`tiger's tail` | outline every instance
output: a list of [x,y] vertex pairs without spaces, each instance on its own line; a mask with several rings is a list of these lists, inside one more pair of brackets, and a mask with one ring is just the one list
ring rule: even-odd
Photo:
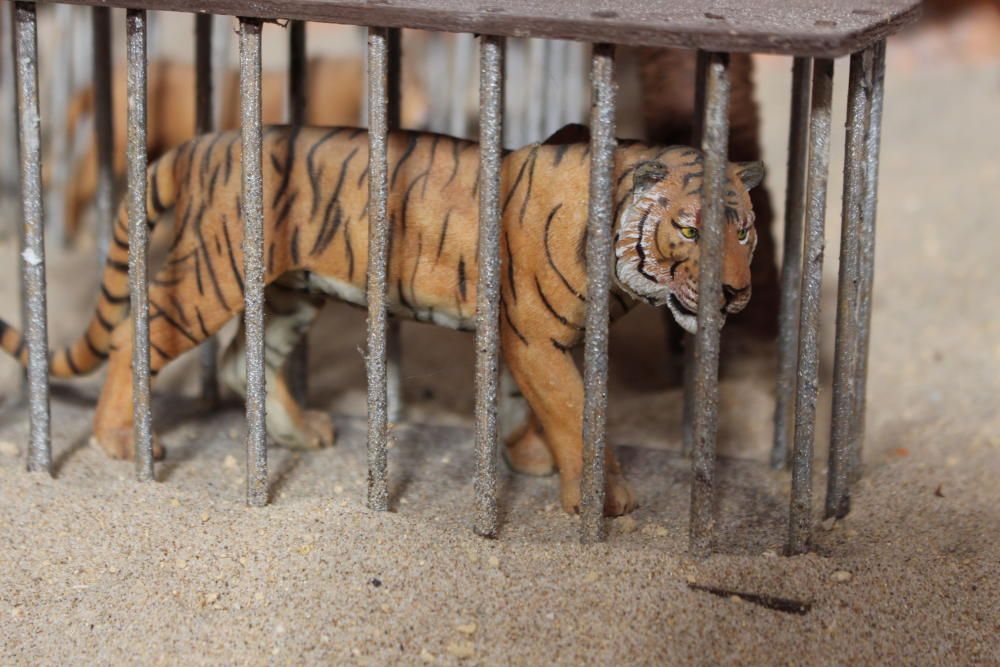
[[[115,327],[127,317],[129,310],[128,264],[129,259],[127,203],[123,201],[119,208],[100,286],[100,296],[90,321],[83,335],[67,347],[50,353],[50,375],[59,378],[72,378],[92,372],[107,359],[111,345],[111,336]],[[175,161],[177,153],[176,149],[163,156],[147,169],[147,214],[150,231],[161,216],[173,206],[177,195]],[[27,366],[28,356],[26,341],[22,333],[0,318],[0,347],[14,358],[23,366]]]

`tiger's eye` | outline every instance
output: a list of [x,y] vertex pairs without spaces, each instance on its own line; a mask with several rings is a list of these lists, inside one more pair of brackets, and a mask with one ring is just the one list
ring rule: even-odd
[[685,226],[680,228],[680,233],[684,238],[693,240],[698,237],[698,232],[697,228]]
[[738,231],[738,239],[739,241],[743,241],[747,239],[749,231],[749,228],[743,228]]

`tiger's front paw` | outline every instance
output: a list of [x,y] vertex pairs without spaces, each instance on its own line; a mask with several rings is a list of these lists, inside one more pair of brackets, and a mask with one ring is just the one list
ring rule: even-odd
[[[133,430],[131,426],[124,427],[104,428],[96,429],[90,440],[91,444],[95,444],[102,449],[109,458],[120,460],[135,460],[135,446]],[[158,439],[154,434],[153,439],[153,454],[154,460],[162,460],[165,456],[165,449]]]
[[514,472],[532,476],[547,476],[553,474],[556,470],[554,458],[547,445],[536,429],[528,427],[520,436],[511,439],[503,448],[503,459]]
[[[605,482],[604,516],[619,516],[630,513],[638,507],[635,495],[630,485],[620,473],[607,472]],[[580,478],[563,479],[561,485],[561,499],[564,510],[568,513],[579,513],[581,502]]]

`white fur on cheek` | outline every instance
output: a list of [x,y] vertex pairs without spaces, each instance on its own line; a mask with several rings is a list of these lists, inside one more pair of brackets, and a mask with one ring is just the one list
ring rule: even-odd
[[[656,225],[647,219],[643,235],[640,234],[641,220],[655,203],[651,198],[639,198],[623,209],[619,219],[618,241],[615,245],[615,277],[620,287],[635,298],[657,305],[665,305],[671,293],[669,285],[660,282],[670,280],[665,270],[648,258],[652,257],[655,249],[655,240],[651,234]],[[654,276],[659,280],[652,280],[640,270],[640,259],[637,254],[629,252],[639,246],[647,259],[642,268],[646,274]]]

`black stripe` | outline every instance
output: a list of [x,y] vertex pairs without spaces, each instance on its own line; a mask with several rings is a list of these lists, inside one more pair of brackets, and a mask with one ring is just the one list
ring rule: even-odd
[[195,306],[195,312],[199,327],[202,333],[203,339],[208,339],[211,335],[208,330],[203,319],[202,315],[198,306]]
[[215,134],[203,153],[199,169],[199,183],[203,191],[205,188],[205,179],[208,173],[213,149],[216,143],[222,138],[222,134]]
[[467,296],[467,284],[464,257],[460,257],[457,268],[458,280],[458,286],[461,299],[464,302]]
[[504,240],[508,258],[507,265],[508,281],[513,299],[515,305],[517,301],[517,296],[515,278],[514,257],[510,245],[509,235],[504,234]]
[[129,302],[130,298],[128,292],[121,296],[112,294],[108,289],[106,285],[102,283],[100,288],[102,296],[106,302],[117,305]]
[[527,340],[514,324],[508,311],[508,308],[502,296],[500,302],[502,312],[508,325],[515,334],[525,346],[529,345]]
[[501,213],[505,212],[508,205],[516,192],[523,177],[529,161],[533,159],[539,147],[536,145],[522,163],[517,176],[508,193],[501,208]]
[[288,137],[288,141],[287,162],[283,170],[283,175],[281,183],[273,201],[272,207],[276,206],[278,202],[285,193],[289,185],[296,155],[296,146],[297,138],[301,129],[301,126],[293,126],[290,130]]
[[129,266],[128,262],[123,262],[115,260],[108,258],[106,261],[107,267],[122,273],[127,273],[129,269]]
[[[430,173],[434,162],[437,146],[441,138],[441,135],[434,135],[427,167],[424,172],[425,175]],[[426,177],[421,193],[421,197],[426,197],[426,189],[430,179]]]
[[549,232],[551,224],[555,216],[560,209],[562,205],[561,203],[554,207],[548,216],[545,224],[543,240],[547,260],[549,264],[560,279],[564,286],[581,301],[586,301],[585,297],[574,288],[558,268],[554,262],[549,245]]
[[343,131],[343,127],[330,130],[319,139],[314,142],[307,154],[307,172],[309,176],[312,192],[312,203],[310,216],[315,216],[319,206],[320,197],[319,186],[319,179],[325,169],[325,163],[320,163],[318,172],[315,167],[315,154],[321,145],[337,134]]
[[551,343],[555,348],[561,352],[566,353],[571,352],[573,346],[567,345],[560,342],[553,338],[550,338]]
[[446,213],[443,222],[436,255],[435,263],[439,260],[443,250],[450,217],[452,211],[450,208]]
[[452,155],[453,157],[453,167],[449,178],[442,187],[443,188],[447,187],[451,183],[458,173],[459,162],[460,144],[459,140],[453,139]]
[[551,304],[544,293],[537,276],[534,279],[537,292],[546,308],[552,316],[556,318],[559,322],[565,326],[575,329],[582,332],[585,328],[570,321],[557,311],[555,309]]
[[158,161],[154,167],[153,176],[151,179],[151,203],[154,210],[157,214],[161,214],[166,211],[167,206],[163,204],[159,189],[159,175],[160,167],[162,163]]
[[101,327],[110,333],[114,329],[115,325],[107,320],[103,315],[99,309],[95,309],[95,318]]
[[349,280],[353,280],[354,274],[354,255],[349,233],[350,225],[346,223],[344,227],[345,249],[348,262]]
[[300,227],[296,226],[292,234],[292,237],[290,241],[290,248],[291,258],[293,266],[298,266],[300,261],[299,248],[299,235]]
[[152,319],[160,317],[172,327],[178,331],[193,343],[197,344],[201,341],[191,334],[186,327],[172,317],[158,304],[150,302],[150,306],[156,310],[155,314],[150,318]]
[[395,166],[390,181],[389,186],[391,189],[395,185],[397,177],[402,166],[409,158],[413,152],[417,144],[418,136],[416,133],[411,133],[408,145],[400,159]]
[[638,228],[638,237],[635,245],[635,249],[639,258],[637,270],[642,276],[655,283],[659,283],[655,278],[644,269],[646,258],[645,252],[642,246],[644,233],[644,227],[650,212],[648,208],[642,215],[639,221]]
[[241,294],[245,294],[243,279],[241,275],[234,255],[232,243],[228,231],[228,226],[223,223],[222,227],[226,243],[230,265]]
[[298,195],[298,191],[296,190],[286,199],[282,209],[279,214],[274,224],[274,229],[277,230],[284,222],[288,217]]
[[519,224],[523,226],[527,206],[531,198],[533,186],[533,177],[537,161],[537,157],[533,155],[531,167],[528,174],[528,179],[526,192],[519,211]]
[[90,336],[88,331],[84,336],[84,341],[91,353],[96,357],[102,360],[107,359],[109,355],[106,351],[100,349],[91,341]]
[[64,351],[64,356],[66,363],[70,369],[72,375],[77,376],[82,374],[81,370],[80,370],[73,359],[72,352],[72,348],[69,348]]

